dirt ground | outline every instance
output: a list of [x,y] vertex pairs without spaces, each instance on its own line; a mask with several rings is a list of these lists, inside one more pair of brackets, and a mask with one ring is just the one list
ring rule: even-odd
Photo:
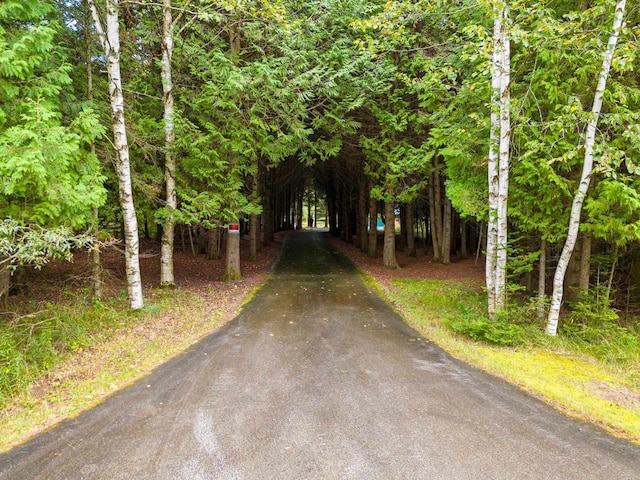
[[[225,268],[225,259],[206,260],[204,253],[195,255],[190,252],[182,252],[177,247],[174,256],[174,271],[176,286],[201,296],[209,302],[222,301],[226,303],[237,297],[238,304],[243,301],[243,295],[261,283],[265,278],[280,250],[283,234],[278,234],[273,244],[267,247],[263,247],[255,261],[249,261],[249,240],[247,236],[241,240],[241,267],[243,278],[240,282],[226,283],[221,281]],[[89,296],[91,292],[91,267],[88,256],[84,253],[77,253],[72,262],[56,261],[51,262],[40,271],[24,268],[18,276],[18,295],[11,297],[11,303],[21,311],[34,308],[48,302],[62,302],[84,296]],[[104,273],[104,299],[126,295],[124,255],[121,246],[107,248],[102,254],[102,265]],[[140,265],[144,296],[148,298],[153,295],[153,290],[158,287],[160,275],[160,245],[154,241],[142,240],[140,251]]]
[[[248,261],[249,240],[246,236],[241,240],[243,281],[234,283],[221,282],[225,267],[225,259],[207,260],[203,254],[194,255],[190,252],[184,252],[177,248],[174,257],[174,266],[176,285],[201,296],[210,302],[234,303],[234,299],[241,303],[242,296],[264,280],[279,252],[285,232],[276,233],[274,245],[262,248],[256,261]],[[434,263],[429,251],[419,247],[417,257],[410,257],[400,250],[396,254],[401,270],[392,270],[382,267],[382,242],[378,241],[378,256],[372,259],[354,246],[336,238],[330,238],[332,244],[350,258],[358,267],[386,286],[395,278],[440,279],[444,280],[451,279],[467,282],[472,285],[481,285],[484,279],[484,260],[473,257],[463,259],[454,255],[450,265]],[[23,310],[48,302],[59,302],[90,294],[90,265],[86,254],[78,253],[73,262],[53,261],[40,271],[25,269],[18,279],[20,294],[11,300]],[[123,251],[111,246],[103,254],[102,258],[105,275],[105,299],[124,294],[126,289]],[[155,242],[142,240],[140,252],[140,264],[144,293],[147,298],[158,285],[160,273],[160,245]]]
[[451,263],[447,265],[433,262],[431,252],[422,247],[418,249],[416,257],[409,257],[406,252],[396,251],[396,258],[401,269],[395,270],[385,268],[382,264],[382,240],[378,239],[378,252],[376,258],[371,258],[352,244],[347,243],[337,238],[332,238],[331,241],[333,245],[347,255],[356,265],[360,269],[364,271],[386,286],[395,278],[434,279],[462,281],[471,285],[481,285],[484,280],[484,259],[480,258],[477,262],[475,257],[462,258],[452,254]]

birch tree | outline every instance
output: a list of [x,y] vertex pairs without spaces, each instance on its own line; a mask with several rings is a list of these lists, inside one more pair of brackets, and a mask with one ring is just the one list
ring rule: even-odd
[[509,164],[511,129],[510,120],[510,46],[508,32],[508,11],[505,2],[501,1],[494,5],[493,45],[491,67],[492,96],[491,101],[491,142],[489,150],[488,167],[489,214],[488,223],[486,265],[486,283],[488,294],[488,310],[490,318],[494,318],[496,313],[506,308],[507,216],[507,205],[509,174]]
[[161,267],[160,286],[171,286],[175,284],[173,262],[175,214],[177,202],[175,173],[176,167],[175,157],[174,102],[171,63],[173,48],[173,33],[172,0],[163,0],[163,26],[161,72],[163,93],[165,148],[165,169],[164,174],[166,194],[166,212],[161,243],[161,254],[160,263]]
[[585,154],[578,189],[573,199],[570,216],[567,237],[554,274],[553,286],[550,309],[547,319],[546,333],[551,336],[555,336],[557,332],[559,315],[564,293],[564,280],[569,262],[574,250],[580,227],[580,219],[583,205],[592,176],[594,163],[594,147],[596,138],[598,122],[602,107],[604,94],[624,18],[626,6],[626,0],[618,0],[616,4],[612,32],[609,38],[603,58],[602,67],[599,74],[590,115],[588,119],[584,142],[584,148]]
[[115,164],[119,188],[119,197],[124,223],[126,278],[130,308],[139,309],[143,307],[142,287],[139,262],[139,247],[138,224],[133,199],[130,164],[129,148],[125,123],[124,102],[120,69],[120,34],[118,8],[120,0],[106,0],[106,17],[104,26],[94,0],[88,0],[89,6],[106,60],[112,116],[112,125],[116,155]]

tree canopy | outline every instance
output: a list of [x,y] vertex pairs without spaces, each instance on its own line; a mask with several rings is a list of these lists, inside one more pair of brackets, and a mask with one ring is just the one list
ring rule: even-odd
[[[123,172],[112,168],[123,156],[107,134],[114,118],[107,105],[113,81],[105,73],[113,59],[99,47],[99,23],[110,7],[118,12],[119,63],[126,129],[130,148],[133,203],[147,234],[188,230],[213,249],[228,221],[250,222],[252,240],[268,242],[276,229],[302,227],[303,205],[310,207],[311,197],[324,199],[330,230],[375,256],[377,239],[371,222],[379,217],[387,224],[383,262],[396,268],[393,252],[420,239],[435,260],[446,263],[472,248],[504,259],[495,266],[511,283],[496,287],[505,294],[527,284],[528,296],[535,293],[526,277],[538,273],[538,298],[552,293],[545,283],[570,232],[571,211],[587,149],[594,161],[579,219],[579,234],[565,283],[569,302],[599,284],[591,275],[590,254],[600,254],[613,276],[620,255],[636,260],[640,252],[640,181],[640,77],[635,68],[640,50],[640,7],[610,0],[516,2],[458,0],[378,1],[350,0],[241,0],[214,2],[191,0],[93,2],[96,15],[91,17],[87,0],[8,0],[0,6],[0,205],[2,217],[24,226],[66,227],[70,238],[98,225],[119,237],[112,225],[127,218],[118,202]],[[600,111],[593,110],[606,54],[612,54]],[[493,192],[490,179],[498,153],[502,162],[504,189]],[[627,271],[626,297],[633,298],[634,273]],[[621,18],[618,41],[611,49],[612,24]],[[594,125],[592,149],[585,133]],[[494,238],[494,223],[505,229]]]

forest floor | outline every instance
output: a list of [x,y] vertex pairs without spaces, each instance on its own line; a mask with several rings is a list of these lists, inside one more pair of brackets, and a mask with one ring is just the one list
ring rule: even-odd
[[476,261],[475,257],[462,258],[452,254],[451,263],[447,265],[441,263],[433,262],[430,251],[422,246],[417,246],[417,254],[414,258],[401,251],[396,251],[396,260],[401,268],[396,270],[383,267],[382,262],[382,240],[378,240],[378,253],[376,258],[372,258],[353,245],[336,238],[331,238],[332,244],[350,258],[358,268],[371,276],[385,287],[389,287],[393,279],[402,278],[419,279],[450,280],[459,282],[471,287],[480,289],[484,283],[484,258]]
[[[272,246],[263,248],[256,261],[248,262],[248,238],[241,240],[243,281],[227,284],[220,281],[225,267],[224,259],[207,261],[202,254],[195,255],[177,251],[174,258],[177,289],[169,290],[157,288],[159,276],[159,245],[152,242],[143,242],[141,250],[141,265],[146,305],[143,310],[93,346],[81,349],[39,379],[0,412],[0,452],[102,401],[116,391],[149,373],[153,368],[188,348],[198,340],[234,318],[244,302],[251,298],[252,291],[267,279],[271,266],[278,256],[285,233],[280,233]],[[352,245],[332,238],[333,245],[348,256],[358,267],[380,284],[389,296],[399,289],[392,284],[399,278],[434,280],[445,285],[459,284],[465,290],[481,292],[484,276],[483,261],[476,263],[475,258],[459,259],[454,257],[450,265],[435,264],[422,250],[416,258],[398,251],[397,258],[402,270],[389,270],[382,267],[381,256],[373,260]],[[86,256],[81,255],[72,263],[54,262],[39,272],[31,272],[24,278],[28,288],[11,302],[24,312],[43,309],[58,302],[76,303],[87,302],[90,292],[88,276],[90,269]],[[468,340],[462,347],[449,342],[450,333],[446,337],[415,325],[408,311],[401,311],[411,325],[456,356],[507,379],[509,374],[481,363],[480,356],[491,355],[487,346],[471,347]],[[112,249],[103,256],[103,263],[108,274],[104,301],[114,300],[125,312],[126,294],[122,253]],[[621,385],[614,388],[608,383],[598,382],[606,401],[624,404],[640,413],[640,393]],[[563,400],[550,398],[544,394],[537,394],[558,408],[575,416],[591,421],[590,415],[577,413],[570,407],[562,406]],[[534,388],[525,386],[519,379],[508,379],[535,394]],[[513,358],[513,351],[503,351],[500,355]],[[596,418],[595,423],[608,426]],[[612,400],[611,393],[620,392]]]

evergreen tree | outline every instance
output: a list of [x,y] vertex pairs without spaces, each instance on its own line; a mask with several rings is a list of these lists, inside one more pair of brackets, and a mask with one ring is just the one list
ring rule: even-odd
[[[0,296],[6,293],[9,283],[9,269],[12,263],[27,263],[46,258],[43,252],[49,251],[52,256],[56,254],[55,242],[66,244],[63,239],[65,235],[71,240],[75,231],[85,228],[93,220],[93,210],[104,203],[106,196],[99,162],[88,146],[104,131],[92,110],[86,104],[77,109],[68,107],[74,102],[70,73],[72,69],[65,50],[59,42],[62,29],[56,18],[56,13],[52,2],[9,0],[0,4],[0,124],[0,213],[7,226],[0,235],[3,246],[0,257]],[[57,239],[48,250],[40,248],[53,238]],[[18,252],[33,251],[36,257]]]

